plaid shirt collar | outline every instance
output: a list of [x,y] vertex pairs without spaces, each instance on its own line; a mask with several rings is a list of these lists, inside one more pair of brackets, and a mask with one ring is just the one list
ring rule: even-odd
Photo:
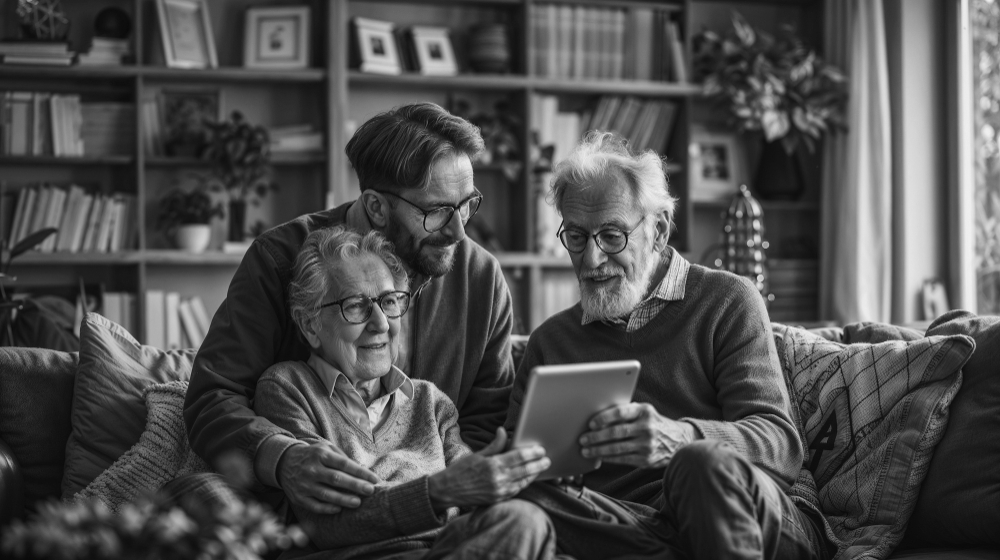
[[[663,278],[650,295],[637,305],[635,309],[625,317],[603,321],[611,325],[627,326],[627,330],[632,331],[644,325],[665,307],[668,302],[684,300],[685,292],[690,263],[673,248],[668,246],[666,257],[670,259],[667,271]],[[586,325],[598,320],[584,312],[581,324]]]

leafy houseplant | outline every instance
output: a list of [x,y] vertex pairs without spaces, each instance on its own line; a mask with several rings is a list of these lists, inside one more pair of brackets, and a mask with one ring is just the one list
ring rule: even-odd
[[216,560],[258,560],[269,552],[305,544],[306,535],[296,526],[284,527],[273,514],[258,504],[238,502],[225,507],[209,508],[201,504],[185,503],[174,505],[155,496],[141,498],[134,503],[126,504],[118,514],[114,514],[101,502],[96,500],[73,504],[52,502],[41,505],[36,515],[27,522],[17,521],[4,530],[0,554],[5,558],[23,558],[61,560],[105,560],[154,558],[164,560],[202,558]]
[[711,31],[701,32],[694,40],[694,70],[703,77],[704,94],[726,105],[732,123],[740,132],[761,132],[767,142],[779,140],[790,155],[803,143],[811,153],[815,150],[815,144],[826,133],[844,129],[842,114],[846,103],[846,77],[836,68],[826,63],[812,50],[808,49],[789,27],[778,38],[756,30],[738,12],[733,13],[733,34],[723,37]]
[[208,124],[209,138],[203,157],[212,163],[214,177],[228,193],[230,198],[230,212],[229,241],[242,241],[246,232],[245,221],[246,203],[259,204],[259,200],[270,190],[276,190],[276,185],[271,181],[270,142],[267,130],[262,126],[249,124],[240,112],[233,110],[230,119]]
[[174,235],[176,243],[183,249],[195,252],[202,252],[207,248],[210,238],[211,230],[208,224],[213,217],[224,215],[222,205],[214,202],[209,194],[202,188],[187,190],[176,188],[166,193],[159,201],[158,225],[161,229]]

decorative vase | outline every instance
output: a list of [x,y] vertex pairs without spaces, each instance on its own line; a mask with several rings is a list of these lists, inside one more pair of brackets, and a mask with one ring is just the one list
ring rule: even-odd
[[723,231],[723,251],[721,268],[738,275],[748,277],[767,302],[771,299],[769,295],[768,267],[766,257],[766,250],[769,244],[764,238],[763,212],[760,204],[751,194],[746,185],[741,185],[739,194],[734,195],[725,216]]
[[246,226],[246,200],[234,198],[229,200],[229,209],[228,232],[227,240],[231,242],[243,242],[245,238]]
[[780,141],[764,142],[761,155],[755,176],[754,189],[761,197],[768,200],[798,200],[802,195],[805,185],[802,163],[797,153],[788,153]]
[[510,57],[510,51],[507,38],[507,26],[503,24],[484,24],[472,28],[469,37],[469,60],[474,70],[481,73],[505,73],[509,71]]
[[207,224],[185,224],[179,226],[175,234],[175,242],[178,248],[185,251],[195,253],[203,253],[207,248],[211,238],[211,226]]

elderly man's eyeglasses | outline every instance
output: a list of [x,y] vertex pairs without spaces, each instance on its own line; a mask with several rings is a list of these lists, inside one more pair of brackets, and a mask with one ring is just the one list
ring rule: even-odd
[[589,239],[593,238],[600,249],[605,253],[609,255],[617,254],[623,251],[627,245],[630,235],[640,227],[645,221],[645,215],[637,225],[627,232],[617,228],[611,227],[602,230],[592,235],[577,229],[565,229],[564,223],[560,225],[557,235],[565,248],[572,253],[580,253],[585,250]]
[[373,304],[377,304],[385,315],[389,318],[399,318],[407,311],[411,297],[411,293],[404,291],[390,291],[375,297],[360,295],[348,297],[321,305],[320,309],[336,305],[340,306],[342,316],[348,323],[359,324],[368,320],[373,310]]
[[424,215],[423,226],[426,231],[430,233],[436,232],[444,228],[451,220],[453,215],[457,212],[464,226],[477,212],[483,197],[481,193],[476,193],[455,206],[443,205],[427,210],[395,193],[384,191],[375,191],[381,194],[390,195],[403,201],[417,209]]

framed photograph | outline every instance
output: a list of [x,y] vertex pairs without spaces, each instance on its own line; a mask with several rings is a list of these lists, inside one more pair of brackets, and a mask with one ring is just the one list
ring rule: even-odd
[[356,57],[357,66],[361,71],[366,72],[385,74],[400,74],[402,70],[394,34],[394,28],[393,23],[359,17],[354,17],[352,28],[355,36],[354,47],[356,51]]
[[692,127],[689,149],[690,161],[690,196],[693,201],[725,201],[738,192],[740,184],[747,181],[744,153],[735,133],[709,130],[701,127]]
[[245,17],[244,50],[244,66],[248,68],[271,69],[300,69],[309,67],[309,46],[310,8],[306,6],[290,6],[288,7],[252,7],[247,9]]
[[223,115],[221,93],[219,89],[191,88],[172,88],[162,90],[159,96],[160,106],[162,142],[165,155],[173,157],[196,157],[200,155],[208,138],[208,129],[205,122],[218,122]]
[[209,10],[207,0],[156,0],[156,4],[165,59],[168,67],[177,68],[218,68],[217,57],[209,17]]
[[923,319],[927,321],[932,321],[950,310],[946,288],[941,281],[937,279],[930,279],[924,281],[922,288],[922,297]]
[[426,75],[454,75],[459,73],[447,28],[413,26],[411,30],[414,51],[417,65],[421,74]]

